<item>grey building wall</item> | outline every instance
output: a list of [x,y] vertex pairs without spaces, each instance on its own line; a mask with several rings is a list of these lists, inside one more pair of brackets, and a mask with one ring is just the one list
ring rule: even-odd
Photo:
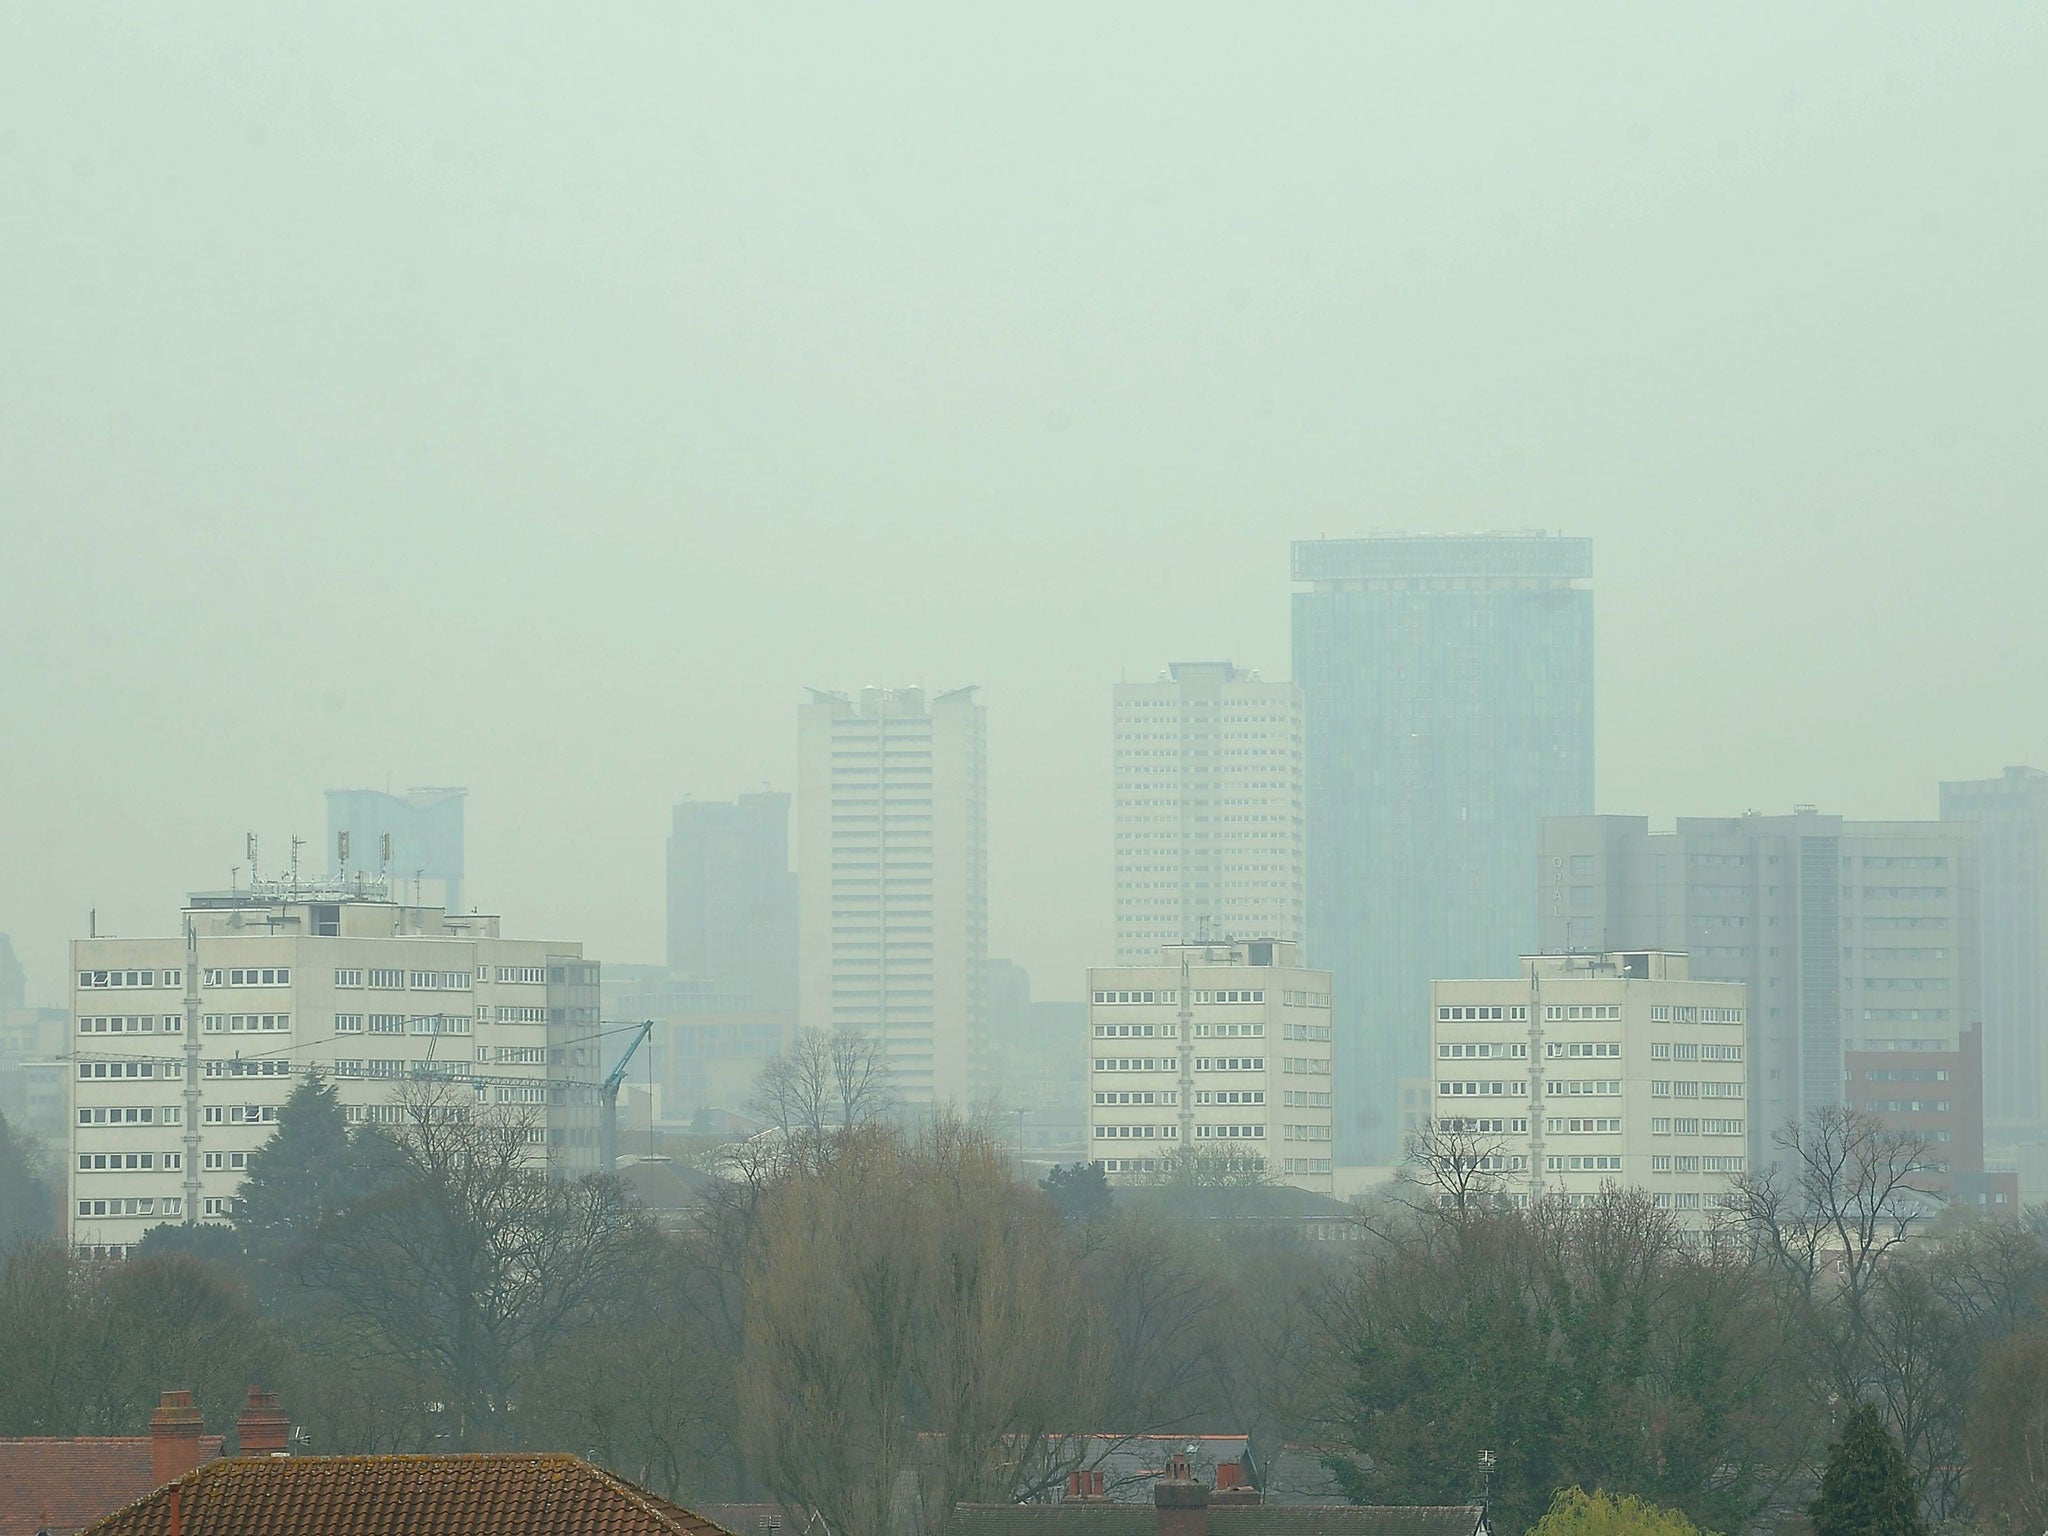
[[1979,834],[1982,981],[1987,1141],[2000,1145],[2048,1138],[2048,772],[2013,766],[1996,779],[1946,782],[1939,787],[1942,821],[1975,827]]
[[1429,984],[1437,978],[1511,975],[1537,936],[1528,906],[1543,815],[1590,813],[1594,790],[1592,554],[1590,540],[1539,535],[1393,537],[1300,542],[1293,547],[1293,668],[1307,708],[1308,948],[1333,975],[1335,1143],[1339,1163],[1390,1163],[1400,1154],[1402,1083],[1429,1077]]
[[741,795],[731,802],[684,802],[674,807],[667,853],[668,901],[668,962],[671,973],[731,993],[741,1010],[786,1011],[795,1009],[797,984],[797,878],[790,865],[790,795],[765,791]]
[[1853,822],[1802,807],[1795,815],[1678,819],[1672,833],[1652,833],[1644,816],[1550,817],[1543,822],[1537,897],[1539,941],[1544,952],[1590,952],[1658,948],[1688,952],[1694,979],[1744,982],[1748,985],[1749,1153],[1754,1166],[1773,1160],[1772,1135],[1788,1122],[1842,1102],[1845,1051],[1955,1051],[1960,1031],[1980,1018],[1975,836],[1937,822]]

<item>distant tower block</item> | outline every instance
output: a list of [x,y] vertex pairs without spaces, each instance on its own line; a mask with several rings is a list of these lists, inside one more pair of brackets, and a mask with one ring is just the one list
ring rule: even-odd
[[343,875],[343,841],[346,837],[350,865],[364,873],[372,849],[406,881],[405,894],[412,897],[412,880],[419,879],[423,898],[437,901],[447,911],[462,911],[465,788],[413,788],[400,795],[369,789],[327,790],[328,847],[332,875]]

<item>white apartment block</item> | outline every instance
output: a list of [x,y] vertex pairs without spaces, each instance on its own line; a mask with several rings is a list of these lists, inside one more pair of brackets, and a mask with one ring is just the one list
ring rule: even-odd
[[1139,1183],[1158,1176],[1183,1152],[1253,1160],[1277,1181],[1326,1195],[1332,1191],[1330,973],[1300,966],[1298,944],[1289,940],[1162,946],[1152,964],[1090,969],[1088,1146],[1113,1183]]
[[442,1079],[478,1104],[530,1110],[534,1160],[566,1176],[597,1168],[598,966],[583,959],[580,944],[501,938],[496,916],[453,914],[344,890],[280,885],[191,897],[175,938],[85,938],[73,941],[72,1089],[66,1213],[73,1243],[101,1253],[124,1253],[158,1222],[227,1218],[250,1157],[268,1139],[292,1087],[316,1071],[334,1084],[352,1124],[401,1124],[400,1090],[423,1077]]
[[1517,1198],[1588,1199],[1610,1184],[1642,1187],[1689,1225],[1701,1224],[1747,1166],[1746,987],[1740,982],[1691,981],[1686,954],[1651,952],[1525,956],[1519,979],[1436,981],[1432,987],[1432,1048],[1435,1124],[1471,1134],[1503,1188]]
[[1119,965],[1146,965],[1165,944],[1258,935],[1305,944],[1305,822],[1302,694],[1292,681],[1269,682],[1227,663],[1175,663],[1155,682],[1117,684],[1114,695],[1115,957]]
[[986,1075],[987,845],[986,710],[966,687],[927,698],[923,690],[869,687],[856,697],[814,690],[799,712],[799,1021],[806,1028],[858,1030],[875,1038],[884,1049],[896,1095],[908,1108],[966,1102]]

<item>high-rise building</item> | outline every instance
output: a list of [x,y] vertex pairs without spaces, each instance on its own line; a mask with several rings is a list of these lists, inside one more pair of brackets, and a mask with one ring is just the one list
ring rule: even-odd
[[1432,989],[1435,1088],[1432,1120],[1439,1131],[1457,1133],[1465,1155],[1485,1159],[1485,1172],[1513,1196],[1594,1200],[1605,1184],[1639,1186],[1688,1225],[1703,1225],[1729,1189],[1729,1179],[1747,1171],[1746,988],[1736,983],[1693,980],[1684,954],[1653,952],[1525,956],[1518,979],[1439,980]]
[[1255,940],[1220,944],[1164,945],[1151,964],[1089,970],[1089,1147],[1113,1183],[1140,1183],[1160,1177],[1186,1157],[1248,1162],[1284,1183],[1326,1195],[1333,1189],[1331,979],[1328,971],[1305,969],[1293,941]]
[[[1792,815],[1678,819],[1671,833],[1652,833],[1644,816],[1555,817],[1544,822],[1538,920],[1543,951],[1601,954],[1626,949],[1687,951],[1694,979],[1745,982],[1749,996],[1750,1156],[1760,1165],[1773,1159],[1772,1135],[1815,1110],[1861,1100],[1862,1090],[1845,1095],[1845,1072],[1948,1070],[1931,1059],[1960,1052],[1962,1032],[1980,1019],[1975,829],[1936,822],[1853,822],[1802,806]],[[1956,1096],[1950,1113],[1972,1101]]]
[[983,1062],[987,944],[986,711],[967,687],[927,697],[923,689],[869,687],[856,696],[812,690],[799,720],[799,1018],[805,1027],[862,1030],[882,1044],[900,1102],[913,1109],[946,1101],[965,1105],[987,1069]]
[[1161,944],[1252,935],[1275,936],[1304,946],[1306,910],[1303,710],[1300,691],[1292,682],[1268,682],[1227,662],[1174,664],[1155,682],[1117,684],[1114,694],[1115,899],[1117,964],[1144,964],[1156,957]]
[[1428,1000],[1431,981],[1452,976],[1511,976],[1536,939],[1527,903],[1543,815],[1591,812],[1594,784],[1592,551],[1589,539],[1518,534],[1478,536],[1391,536],[1297,542],[1293,548],[1293,656],[1307,711],[1308,945],[1317,963],[1331,969],[1337,1005],[1337,1156],[1346,1163],[1389,1163],[1400,1154],[1402,1090],[1429,1081]]
[[[388,875],[390,893],[407,895],[415,905],[432,901],[449,911],[461,912],[464,865],[464,788],[413,788],[401,795],[367,789],[326,791],[328,829],[327,854],[329,872],[336,877]],[[347,837],[346,870],[342,867],[342,838]],[[389,838],[388,863],[384,849]]]
[[797,977],[797,891],[789,859],[789,794],[766,791],[741,795],[731,802],[685,802],[674,806],[668,849],[668,966],[675,975],[736,994],[745,1010],[785,1012],[795,1008]]
[[465,1101],[527,1115],[534,1161],[569,1176],[597,1170],[600,970],[572,943],[504,939],[497,918],[408,905],[314,881],[190,897],[175,938],[85,938],[72,942],[74,1087],[66,1209],[74,1243],[124,1253],[152,1224],[227,1216],[251,1154],[264,1144],[291,1089],[315,1069],[334,1084],[352,1123],[402,1125],[407,1085],[429,1080]]
[[2048,771],[2011,766],[2001,778],[1941,784],[1941,818],[1947,824],[1974,824],[1979,832],[1979,854],[1986,1139],[2001,1147],[2048,1138]]

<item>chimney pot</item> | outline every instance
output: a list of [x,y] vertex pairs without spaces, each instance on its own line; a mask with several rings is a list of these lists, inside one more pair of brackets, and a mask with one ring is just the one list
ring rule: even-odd
[[1156,1536],[1207,1536],[1207,1516],[1210,1499],[1207,1487],[1194,1478],[1188,1457],[1179,1451],[1170,1454],[1163,1475],[1154,1483],[1154,1500],[1156,1511]]
[[202,1413],[194,1404],[190,1390],[167,1390],[162,1393],[159,1404],[152,1414],[149,1425],[152,1449],[152,1477],[156,1487],[173,1482],[198,1465],[201,1459],[201,1436],[204,1426]]

